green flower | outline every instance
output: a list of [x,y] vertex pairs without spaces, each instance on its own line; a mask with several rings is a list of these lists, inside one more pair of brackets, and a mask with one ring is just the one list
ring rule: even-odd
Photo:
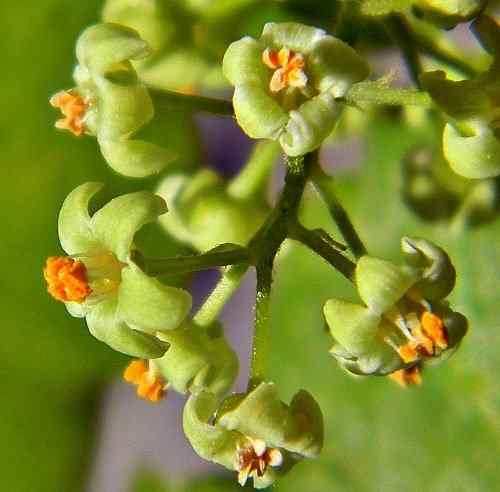
[[76,50],[78,64],[74,72],[76,87],[67,91],[59,92],[51,98],[51,104],[61,109],[64,117],[56,123],[56,127],[68,130],[78,136],[85,133],[96,136],[104,158],[115,171],[130,177],[142,177],[157,173],[165,167],[172,159],[170,153],[162,147],[134,138],[136,133],[153,118],[154,112],[152,101],[146,88],[139,80],[130,60],[142,60],[150,54],[150,47],[134,30],[114,24],[99,24],[86,29],[78,39]]
[[339,299],[331,299],[324,305],[324,315],[336,342],[331,352],[344,368],[353,373],[363,375],[386,375],[401,369],[406,369],[434,358],[442,359],[453,352],[467,331],[467,319],[459,313],[452,311],[444,299],[453,289],[455,281],[455,270],[447,254],[440,248],[425,240],[402,238],[402,249],[407,261],[406,266],[398,266],[390,262],[369,256],[364,256],[358,261],[355,272],[355,283],[364,306]]
[[323,418],[319,406],[310,394],[303,390],[296,394],[288,406],[278,398],[276,387],[271,383],[262,383],[247,394],[232,395],[218,406],[216,398],[212,393],[202,392],[190,397],[184,409],[183,424],[186,435],[197,454],[203,458],[238,472],[238,480],[243,486],[249,477],[253,478],[255,488],[266,488],[303,458],[314,458],[320,453],[323,443]]
[[369,72],[367,64],[350,46],[318,29],[295,23],[267,23],[259,40],[246,37],[230,45],[224,57],[223,66],[224,75],[235,87],[233,102],[238,123],[250,137],[279,140],[285,152],[293,157],[314,151],[332,131],[343,107],[335,99],[343,96],[352,84],[366,78]]
[[485,48],[492,53],[494,59],[489,69],[474,79],[458,81],[448,80],[444,71],[429,72],[422,76],[423,87],[428,91],[436,103],[450,118],[444,129],[443,138],[444,154],[452,169],[458,174],[471,179],[491,178],[500,175],[500,141],[498,134],[500,119],[500,85],[498,81],[500,74],[500,26],[491,18],[484,15],[471,24]]
[[89,201],[103,186],[99,183],[87,183],[78,187],[68,195],[62,206],[59,217],[59,235],[61,244],[68,257],[52,257],[48,259],[45,274],[49,292],[58,300],[63,301],[72,316],[85,317],[91,334],[117,351],[145,359],[162,357],[167,345],[156,335],[178,328],[185,319],[191,308],[191,296],[186,291],[164,285],[157,280],[146,275],[131,260],[134,234],[144,225],[167,211],[166,204],[160,197],[148,192],[135,192],[113,199],[91,217],[88,212]]
[[219,175],[210,170],[205,169],[200,171],[192,177],[185,175],[169,175],[161,184],[157,192],[169,203],[170,209],[169,214],[162,217],[160,221],[167,231],[177,239],[190,245],[199,251],[206,251],[224,243],[230,243],[245,246],[265,220],[268,208],[264,200],[254,199],[245,200],[230,196],[226,189],[226,184]]
[[142,80],[150,86],[189,93],[196,92],[203,88],[217,88],[226,85],[220,66],[220,62],[226,46],[237,34],[237,27],[241,20],[238,15],[242,8],[248,4],[250,0],[232,0],[227,2],[191,0],[184,0],[175,2],[163,0],[107,0],[103,6],[102,17],[105,22],[114,22],[137,30],[152,48],[153,54],[145,60],[135,60],[134,64]]
[[137,385],[137,394],[141,397],[154,402],[159,401],[166,391],[171,388],[180,393],[198,393],[202,391],[207,391],[217,396],[225,394],[230,389],[234,382],[238,371],[238,360],[235,353],[226,342],[220,325],[216,324],[209,329],[199,327],[190,321],[186,321],[183,326],[178,329],[162,333],[158,335],[160,339],[168,344],[169,348],[163,357],[147,361],[133,361],[124,372],[124,377],[127,381]]

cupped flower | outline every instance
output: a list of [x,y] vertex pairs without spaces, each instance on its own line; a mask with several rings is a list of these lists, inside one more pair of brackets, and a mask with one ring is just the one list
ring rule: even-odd
[[490,178],[500,175],[500,141],[498,132],[500,124],[500,85],[498,81],[500,74],[500,26],[489,16],[482,16],[470,25],[483,45],[493,56],[492,64],[487,71],[470,80],[453,81],[446,78],[445,71],[426,72],[421,78],[422,84],[436,103],[447,114],[449,121],[443,130],[443,146],[444,154],[452,169],[459,175],[473,179]]
[[349,46],[335,37],[326,34],[323,30],[295,23],[267,23],[259,40],[247,36],[231,44],[224,55],[223,73],[235,88],[233,103],[238,123],[250,137],[279,140],[285,152],[292,156],[302,155],[315,150],[332,131],[341,112],[341,105],[335,99],[343,96],[351,85],[366,78],[370,72],[366,62]]
[[160,224],[173,236],[180,241],[190,245],[199,251],[206,251],[224,243],[230,243],[245,246],[261,226],[265,219],[268,212],[268,207],[264,200],[259,198],[243,199],[231,196],[227,190],[227,185],[219,175],[207,168],[198,172],[193,176],[188,176],[184,174],[170,175],[163,180],[156,192],[169,203],[170,210],[168,214],[160,218]]
[[76,49],[78,64],[74,72],[76,87],[56,94],[50,99],[51,105],[60,109],[64,117],[56,122],[56,128],[68,130],[78,137],[84,134],[96,136],[104,158],[115,171],[130,177],[143,177],[158,173],[173,159],[170,153],[160,146],[135,138],[136,133],[154,117],[154,111],[152,101],[146,88],[139,80],[130,60],[140,60],[146,58],[151,51],[147,43],[134,30],[114,24],[99,24],[88,28],[79,37]]
[[158,334],[159,339],[168,344],[168,349],[163,357],[150,360],[135,360],[127,368],[124,373],[124,380],[137,385],[137,393],[139,397],[155,402],[160,400],[169,388],[183,394],[207,391],[217,396],[223,395],[230,389],[234,382],[238,371],[238,358],[225,339],[220,325],[216,324],[208,328],[197,326],[193,321],[186,321],[179,329]]
[[262,383],[248,393],[230,396],[218,406],[216,396],[208,392],[202,392],[190,397],[184,409],[183,422],[185,434],[196,452],[201,457],[237,472],[239,484],[244,485],[250,476],[253,480],[254,487],[258,489],[266,488],[303,458],[315,458],[321,451],[324,437],[322,413],[317,403],[309,393],[303,390],[296,394],[288,406],[279,399],[275,385],[271,383]]
[[168,345],[156,335],[179,327],[189,313],[191,306],[191,295],[184,290],[164,285],[157,280],[146,275],[131,259],[134,235],[144,225],[167,211],[166,203],[160,197],[149,192],[137,192],[121,196],[112,200],[90,217],[88,210],[89,201],[101,188],[103,184],[90,182],[79,186],[68,195],[60,211],[58,228],[61,245],[68,257],[49,257],[44,272],[50,294],[58,300],[64,302],[70,314],[76,317],[85,317],[91,334],[119,352],[146,359],[162,357]]
[[360,297],[364,305],[352,303],[339,299],[331,299],[324,305],[324,314],[332,335],[336,342],[330,351],[343,367],[354,374],[365,375],[387,375],[435,359],[440,360],[445,358],[455,350],[467,331],[467,321],[464,316],[452,310],[444,299],[453,289],[455,282],[455,270],[447,254],[431,242],[422,239],[402,238],[402,249],[407,261],[406,265],[398,266],[390,262],[369,256],[363,256],[356,265],[355,282]]

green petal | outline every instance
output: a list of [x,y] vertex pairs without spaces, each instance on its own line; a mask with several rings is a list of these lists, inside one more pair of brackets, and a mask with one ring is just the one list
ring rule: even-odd
[[185,290],[165,285],[154,278],[148,276],[133,264],[122,269],[122,277],[118,295],[118,314],[128,325],[137,330],[152,334],[161,331],[171,330],[179,327],[190,311],[192,304],[191,295]]
[[107,249],[115,254],[120,261],[127,262],[135,233],[144,225],[155,220],[160,215],[167,211],[166,204],[162,198],[150,192],[144,191],[128,194],[115,198],[94,214],[91,220],[91,227],[96,237]]
[[62,247],[68,255],[86,253],[103,248],[95,237],[91,228],[91,221],[88,210],[89,202],[96,193],[103,187],[103,183],[89,182],[79,186],[70,193],[65,200],[59,213],[58,226],[59,239]]
[[339,344],[353,356],[358,356],[366,352],[371,346],[374,339],[377,335],[379,327],[381,321],[380,316],[374,314],[366,307],[339,299],[330,299],[325,303],[323,311],[332,336]]
[[265,48],[259,41],[247,36],[229,45],[223,60],[223,72],[225,76],[233,86],[244,84],[254,84],[263,88],[267,88],[272,73],[262,61],[262,54]]
[[285,152],[291,156],[297,156],[306,154],[318,148],[331,133],[340,115],[341,107],[330,93],[323,93],[302,104],[298,110],[290,112],[290,117],[285,130],[280,137],[280,142]]
[[278,103],[268,94],[266,90],[255,85],[240,85],[235,88],[233,100],[234,109],[238,123],[246,134],[252,138],[269,138],[276,139],[281,130],[285,127],[288,119],[288,115]]
[[103,73],[110,67],[132,59],[137,60],[147,57],[150,53],[150,49],[147,43],[141,39],[138,33],[132,29],[117,24],[107,23],[102,23],[87,28],[80,36],[77,42],[76,50],[77,58],[80,64],[98,73]]
[[166,354],[160,359],[155,360],[155,364],[160,370],[162,375],[176,391],[183,393],[198,393],[204,390],[217,395],[225,394],[232,386],[236,377],[238,369],[238,361],[234,352],[229,346],[222,335],[212,338],[206,331],[193,323],[186,323],[188,327],[161,334],[161,339],[169,343],[170,347]]
[[422,278],[413,286],[418,289],[426,299],[431,301],[443,299],[450,294],[454,287],[456,279],[456,271],[449,256],[443,249],[424,239],[403,237],[401,241],[402,250],[405,255],[408,262],[413,266],[422,270]]
[[183,417],[183,426],[185,434],[195,452],[204,459],[221,465],[233,471],[236,467],[237,449],[238,443],[244,440],[243,436],[237,432],[227,430],[220,426],[210,424],[217,406],[217,400],[214,394],[206,392],[202,392],[195,395],[191,395],[184,408]]
[[106,161],[113,170],[125,176],[137,178],[141,178],[151,176],[157,174],[161,171],[174,160],[173,154],[167,150],[154,144],[139,140],[108,140],[100,138],[99,141],[101,152]]
[[93,78],[98,91],[97,116],[97,136],[102,139],[116,139],[130,136],[153,118],[154,114],[153,104],[148,91],[137,79],[135,72],[130,66],[127,70],[120,72],[120,78],[115,73],[115,78],[97,76]]
[[364,256],[358,261],[355,272],[356,285],[360,296],[364,303],[376,314],[381,314],[393,307],[405,294],[418,278],[416,273],[405,269],[394,264],[388,261],[368,256]]
[[352,48],[342,41],[331,36],[324,36],[316,45],[307,58],[307,64],[306,69],[308,74],[312,75],[312,82],[319,92],[330,90],[335,97],[342,97],[354,83],[361,81],[368,77],[370,69],[366,61]]
[[81,318],[85,317],[89,312],[90,308],[87,303],[67,302],[65,302],[65,306],[69,314],[74,317]]
[[494,177],[500,175],[500,142],[490,129],[485,127],[478,129],[477,134],[473,136],[464,136],[456,129],[452,125],[448,124],[444,127],[443,140],[443,148],[445,157],[449,163],[451,168],[458,174],[466,178],[475,179],[480,179]]
[[128,355],[145,359],[152,359],[160,357],[165,353],[166,345],[162,343],[157,339],[149,335],[133,330],[116,317],[117,302],[115,298],[111,297],[100,302],[92,308],[86,317],[87,324],[90,332],[94,337],[108,345],[115,350]]
[[308,54],[315,47],[316,43],[322,39],[326,34],[324,30],[297,23],[289,22],[287,23],[267,23],[264,27],[261,39],[262,44],[266,46],[273,46],[277,48],[286,47],[303,54]]

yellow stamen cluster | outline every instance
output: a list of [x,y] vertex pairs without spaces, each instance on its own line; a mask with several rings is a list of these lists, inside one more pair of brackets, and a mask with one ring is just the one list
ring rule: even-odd
[[268,48],[262,53],[262,60],[265,65],[274,71],[269,85],[271,92],[278,92],[288,87],[303,88],[306,86],[308,79],[304,71],[305,63],[304,57],[300,53],[296,53],[284,46],[278,51]]
[[398,352],[400,356],[405,363],[409,363],[415,361],[421,356],[431,357],[440,351],[444,350],[448,347],[447,336],[443,320],[433,313],[426,311],[422,315],[420,321],[412,331],[413,340],[398,348]]
[[407,368],[396,371],[389,375],[390,378],[403,388],[407,388],[409,386],[420,385],[422,382],[421,370],[418,364],[417,365]]
[[152,370],[147,362],[142,360],[136,360],[131,362],[124,372],[122,377],[129,383],[137,385],[137,395],[142,398],[154,403],[159,402],[165,395],[167,385],[162,381],[161,377]]
[[86,100],[74,90],[70,90],[68,91],[61,91],[50,98],[50,103],[54,108],[59,108],[64,116],[64,118],[57,120],[55,124],[56,128],[70,131],[72,133],[76,136],[81,136],[85,131],[84,119],[87,108]]
[[47,283],[48,292],[57,300],[64,302],[74,302],[83,303],[92,292],[87,280],[87,273],[85,265],[81,262],[70,257],[49,257],[46,262],[44,273],[44,277]]
[[279,449],[275,448],[268,448],[265,442],[259,439],[252,439],[248,438],[247,442],[244,447],[239,447],[237,451],[237,464],[236,468],[238,472],[238,481],[242,487],[250,476],[253,478],[263,476],[268,466],[279,467],[283,462],[283,456]]

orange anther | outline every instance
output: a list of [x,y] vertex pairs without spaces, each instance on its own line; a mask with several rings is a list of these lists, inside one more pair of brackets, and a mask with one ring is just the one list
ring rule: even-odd
[[137,395],[142,398],[156,403],[162,399],[165,394],[166,386],[160,376],[154,372],[147,361],[140,360],[136,360],[131,362],[124,372],[122,377],[128,382],[137,385]]
[[394,372],[389,375],[390,378],[402,387],[406,388],[406,387],[414,385],[419,385],[422,383],[421,370],[418,364],[410,368],[402,369]]
[[447,348],[448,346],[447,336],[444,325],[443,320],[436,315],[426,310],[421,317],[421,323],[422,329],[425,333],[432,341],[436,346],[443,350]]
[[413,362],[418,359],[418,353],[413,343],[408,343],[398,348],[398,352],[403,362],[408,363]]
[[82,262],[69,257],[49,257],[46,262],[46,266],[44,270],[44,276],[48,286],[48,291],[55,299],[65,302],[73,302],[82,303],[92,293],[92,289],[88,285],[86,270],[85,266]]
[[141,378],[148,370],[147,364],[142,360],[134,360],[128,365],[123,374],[123,377],[127,382],[139,385]]
[[71,132],[76,136],[80,136],[85,132],[84,117],[87,110],[87,105],[84,98],[75,91],[73,90],[60,92],[51,97],[50,103],[54,108],[59,108],[64,116],[64,118],[57,120],[55,124],[56,128],[67,130]]
[[304,71],[305,63],[303,56],[283,46],[279,51],[268,48],[262,53],[262,61],[270,69],[275,70],[270,82],[270,90],[277,93],[288,86],[299,88],[305,87],[308,79]]

